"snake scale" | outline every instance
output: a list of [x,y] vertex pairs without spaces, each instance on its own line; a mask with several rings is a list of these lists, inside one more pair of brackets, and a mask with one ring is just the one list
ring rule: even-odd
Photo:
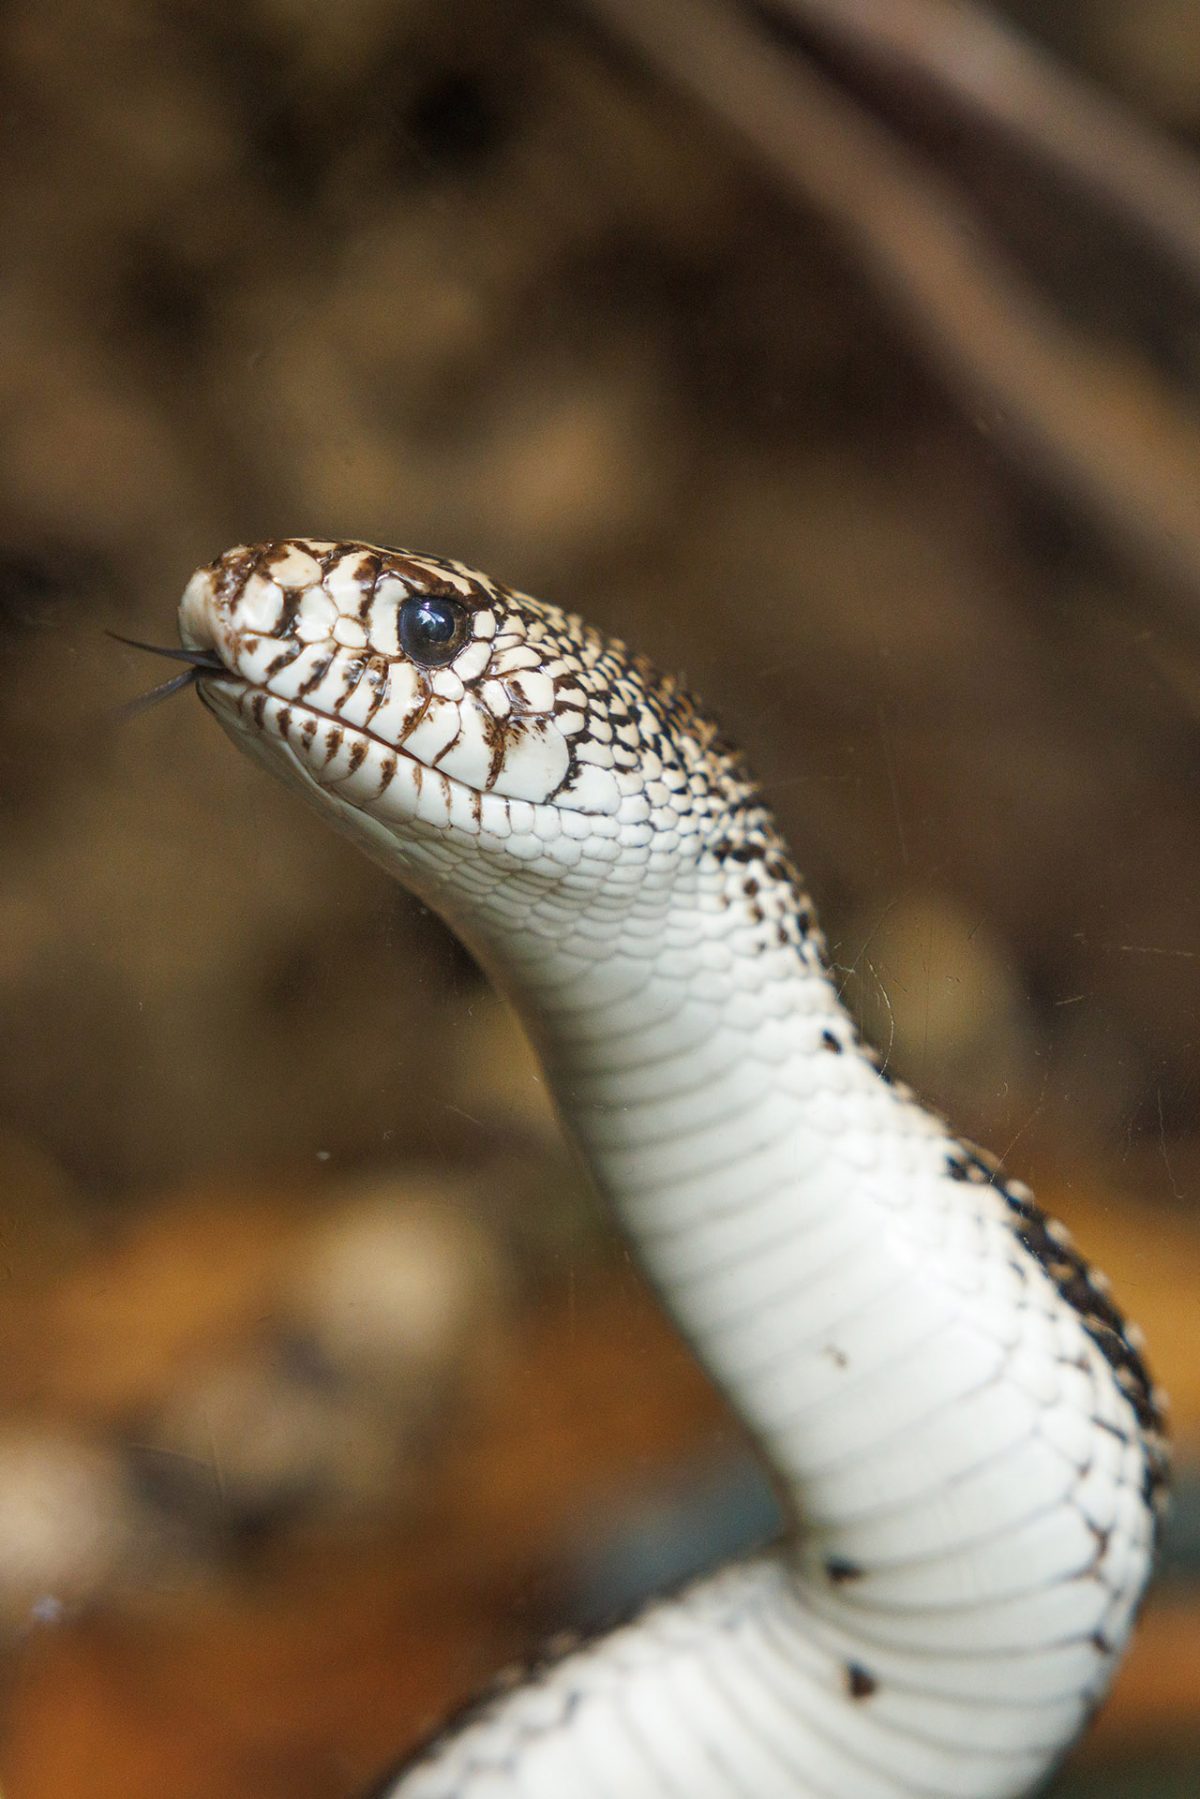
[[957,1138],[863,1047],[840,1001],[816,917],[771,814],[739,754],[680,684],[578,619],[449,560],[358,543],[296,539],[233,549],[193,576],[181,603],[182,652],[203,701],[227,732],[448,922],[524,1019],[569,1132],[664,1303],[753,1436],[793,1523],[782,1541],[666,1595],[611,1632],[557,1655],[473,1708],[377,1789],[389,1799],[1011,1799],[1036,1787],[1101,1701],[1126,1642],[1151,1566],[1167,1466],[1162,1411],[1135,1334],[1066,1233],[990,1158]]

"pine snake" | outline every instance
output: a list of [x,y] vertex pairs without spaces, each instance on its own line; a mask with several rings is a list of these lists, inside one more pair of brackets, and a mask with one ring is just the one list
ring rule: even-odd
[[1028,1792],[1069,1745],[1107,1689],[1149,1575],[1167,1465],[1161,1407],[1134,1333],[1064,1231],[992,1159],[958,1139],[864,1048],[838,997],[820,929],[784,842],[743,760],[682,686],[580,620],[449,560],[350,542],[284,540],[232,550],[193,577],[181,602],[182,653],[204,703],[231,736],[446,919],[518,1010],[540,1055],[564,1122],[664,1302],[753,1435],[795,1524],[780,1544],[700,1579],[481,1703],[378,1788],[395,1799],[997,1799]]

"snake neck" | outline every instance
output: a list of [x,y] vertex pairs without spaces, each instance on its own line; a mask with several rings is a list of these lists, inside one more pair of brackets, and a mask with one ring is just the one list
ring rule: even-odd
[[793,1525],[777,1551],[725,1568],[547,1668],[431,1749],[390,1790],[422,1799],[549,1799],[562,1793],[673,1799],[1013,1799],[1053,1761],[1106,1687],[1147,1579],[1164,1462],[1156,1398],[1130,1331],[1096,1276],[1029,1196],[884,1076],[843,1013],[811,909],[753,780],[716,725],[676,682],[578,620],[454,563],[366,545],[302,541],[236,549],[189,582],[180,617],[203,695],[230,733],[449,920],[523,1012],[568,1127],[662,1298],[757,1443],[784,1497]]
[[881,1636],[897,1650],[951,1654],[966,1640],[1024,1653],[1035,1630],[1047,1631],[1046,1586],[1057,1588],[1050,1638],[1086,1644],[1097,1694],[1127,1633],[1153,1550],[1153,1502],[1164,1471],[1152,1388],[1122,1319],[1061,1230],[879,1067],[842,1007],[814,916],[777,839],[762,833],[703,853],[682,881],[648,882],[577,915],[547,905],[507,919],[481,948],[530,1024],[566,1124],[670,1312],[754,1438],[796,1523],[789,1554],[808,1606],[852,1655]]

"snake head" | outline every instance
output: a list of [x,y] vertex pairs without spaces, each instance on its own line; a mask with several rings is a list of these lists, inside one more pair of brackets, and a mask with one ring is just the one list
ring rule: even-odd
[[297,539],[233,549],[192,577],[180,606],[183,645],[219,658],[221,673],[201,672],[198,691],[230,734],[317,800],[328,802],[373,850],[400,848],[412,868],[463,834],[497,857],[577,885],[627,881],[688,854],[730,797],[715,791],[716,734],[675,683],[569,614],[517,593],[454,561],[359,543]]

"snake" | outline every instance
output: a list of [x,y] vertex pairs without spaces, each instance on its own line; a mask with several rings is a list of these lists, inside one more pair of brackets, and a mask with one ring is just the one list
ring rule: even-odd
[[813,907],[771,810],[740,752],[682,683],[590,624],[451,559],[358,542],[292,538],[233,548],[191,577],[179,607],[183,676],[229,736],[445,920],[522,1019],[566,1130],[657,1296],[747,1430],[782,1504],[783,1536],[662,1594],[606,1631],[563,1645],[485,1694],[382,1779],[379,1799],[1016,1799],[1041,1783],[1099,1706],[1127,1644],[1152,1567],[1169,1474],[1163,1399],[1148,1370],[1141,1338],[1070,1236],[997,1161],[957,1135],[858,1036]]

